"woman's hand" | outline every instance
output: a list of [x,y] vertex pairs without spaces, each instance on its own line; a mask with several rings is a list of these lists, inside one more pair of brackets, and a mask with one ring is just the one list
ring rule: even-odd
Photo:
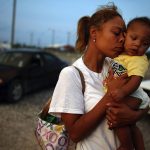
[[147,109],[143,110],[133,110],[126,105],[127,104],[122,103],[112,102],[113,103],[108,103],[107,105],[106,116],[108,123],[110,129],[117,127],[119,127],[129,125],[134,123],[140,119],[145,113],[146,115]]
[[107,91],[108,93],[112,98],[113,99],[117,101],[119,101],[123,99],[126,95],[125,91],[123,89],[124,85],[128,82],[129,79],[127,74],[124,74],[120,76],[115,78],[113,74],[113,71],[111,70],[110,69],[109,74],[108,78],[105,80],[105,84],[106,84],[108,90]]
[[129,79],[127,74],[123,74],[120,76],[115,78],[113,75],[113,71],[111,69],[109,72],[109,76],[107,77],[106,82],[108,90],[108,92],[112,93],[110,92],[112,91],[116,91],[116,89],[119,89],[127,83]]

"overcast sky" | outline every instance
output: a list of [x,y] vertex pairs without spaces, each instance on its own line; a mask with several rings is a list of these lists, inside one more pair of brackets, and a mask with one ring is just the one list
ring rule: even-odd
[[[15,42],[18,42],[26,44],[34,44],[40,46],[45,46],[53,44],[69,44],[74,45],[76,36],[76,32],[77,22],[80,17],[87,15],[92,15],[99,6],[106,4],[111,1],[107,0],[17,0],[16,13],[16,23]],[[150,0],[114,0],[113,2],[118,6],[126,22],[133,18],[137,16],[146,16],[150,17]],[[3,41],[10,42],[11,32],[12,16],[13,0],[0,0],[0,42]]]

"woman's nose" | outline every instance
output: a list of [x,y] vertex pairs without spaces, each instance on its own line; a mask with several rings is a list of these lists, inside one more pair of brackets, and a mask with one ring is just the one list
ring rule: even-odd
[[120,37],[120,38],[119,42],[122,43],[124,43],[125,39],[124,33],[122,33]]

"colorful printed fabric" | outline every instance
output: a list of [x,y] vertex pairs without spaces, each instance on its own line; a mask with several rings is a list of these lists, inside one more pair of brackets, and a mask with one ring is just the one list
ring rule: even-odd
[[43,150],[75,150],[76,144],[77,143],[73,143],[69,138],[64,125],[62,124],[56,124],[50,123],[44,120],[42,120],[39,116],[38,120],[38,124],[35,133],[38,141],[40,145]]
[[36,131],[36,135],[38,139],[39,143],[41,146],[43,150],[55,150],[59,149],[63,150],[67,150],[68,144],[68,136],[65,129],[64,125],[55,125],[51,123],[49,123],[45,121],[40,118],[39,117],[38,124]]
[[113,60],[111,64],[111,68],[113,71],[114,77],[118,77],[123,74],[126,73],[127,73],[127,69],[125,68],[120,64],[114,61]]
[[[114,78],[116,78],[123,74],[127,73],[127,70],[124,66],[123,68],[123,65],[119,64],[119,63],[112,60],[110,65],[110,69],[114,72],[113,73]],[[107,79],[109,75],[109,71],[105,77],[102,78],[104,78],[103,83],[103,88],[104,92],[107,92]]]

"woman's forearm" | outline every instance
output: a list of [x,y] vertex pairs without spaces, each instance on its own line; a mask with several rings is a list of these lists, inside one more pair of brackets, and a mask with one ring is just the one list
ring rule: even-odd
[[85,137],[93,131],[100,123],[103,119],[105,115],[107,106],[105,105],[108,103],[112,101],[112,100],[107,93],[96,105],[94,108],[87,113],[82,115],[66,114],[62,114],[62,118],[64,122],[69,133],[70,137],[74,142],[78,142],[79,141]]

